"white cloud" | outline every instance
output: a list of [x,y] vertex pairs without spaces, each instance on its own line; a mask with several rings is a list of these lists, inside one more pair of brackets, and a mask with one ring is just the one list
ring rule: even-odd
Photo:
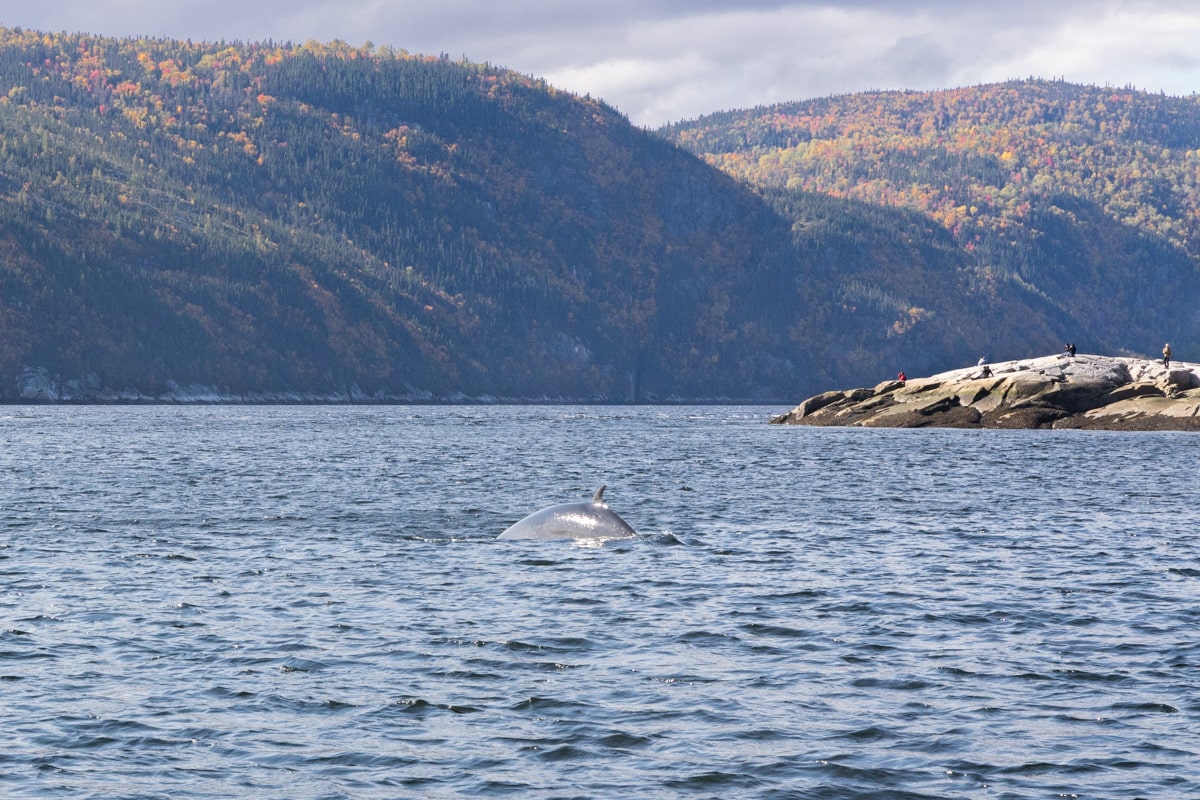
[[1033,74],[1062,76],[1071,81],[1122,86],[1129,84],[1149,90],[1185,95],[1200,91],[1200,63],[1195,44],[1200,38],[1200,13],[1184,13],[1173,10],[1134,12],[1123,9],[1100,15],[1080,17],[1064,21],[1053,37],[1007,61],[999,60],[979,72],[985,80]]

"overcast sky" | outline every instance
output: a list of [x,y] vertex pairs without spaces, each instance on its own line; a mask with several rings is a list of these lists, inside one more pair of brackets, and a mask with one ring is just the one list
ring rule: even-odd
[[107,0],[0,0],[0,25],[50,31],[84,32],[115,36],[153,35],[184,39],[295,42],[340,39],[356,46],[368,41],[417,53],[440,54],[501,66],[543,78],[559,88],[603,98],[639,124],[650,127],[715,111],[871,89],[936,89],[1032,76],[1189,95],[1200,90],[1200,4],[1192,0],[875,0],[510,0]]

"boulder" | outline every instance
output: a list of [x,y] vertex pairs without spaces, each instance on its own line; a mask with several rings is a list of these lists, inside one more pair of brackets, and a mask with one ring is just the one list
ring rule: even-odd
[[1061,355],[991,364],[986,372],[980,367],[950,371],[925,378],[882,382],[873,388],[826,392],[805,400],[789,412],[770,419],[773,424],[836,425],[880,427],[1093,428],[1200,430],[1200,364],[1176,363],[1169,368],[1154,360],[1092,355]]

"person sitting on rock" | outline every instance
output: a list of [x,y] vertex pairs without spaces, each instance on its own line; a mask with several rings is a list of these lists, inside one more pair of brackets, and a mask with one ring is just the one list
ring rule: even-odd
[[1076,347],[1074,343],[1067,343],[1064,347],[1066,355],[1070,358],[1074,357],[1076,353]]
[[897,381],[903,385],[906,381],[906,375],[903,370],[897,373]]
[[1162,360],[1163,366],[1169,368],[1169,365],[1172,353],[1169,343],[1165,343],[1162,352],[1163,358]]

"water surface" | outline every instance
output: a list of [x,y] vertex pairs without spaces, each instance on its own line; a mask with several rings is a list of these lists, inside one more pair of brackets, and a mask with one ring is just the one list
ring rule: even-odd
[[[1180,798],[1200,796],[1200,561],[1195,434],[1058,431],[857,430],[766,426],[772,408],[537,407],[0,407],[0,797],[35,798],[592,798]],[[508,524],[545,504],[588,499],[605,482],[608,502],[642,535],[602,546],[494,541]]]

